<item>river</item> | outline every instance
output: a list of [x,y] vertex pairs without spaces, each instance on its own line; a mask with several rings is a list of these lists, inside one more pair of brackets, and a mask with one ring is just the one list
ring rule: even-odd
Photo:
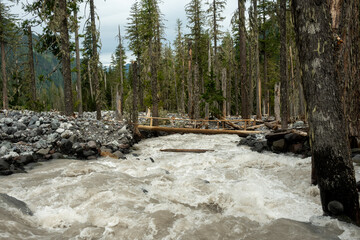
[[[310,185],[310,158],[304,159],[292,156],[252,152],[246,147],[235,146],[240,137],[234,135],[214,135],[176,134],[168,136],[144,140],[134,146],[132,153],[128,155],[126,160],[103,158],[93,161],[59,160],[40,163],[25,174],[16,174],[0,178],[0,191],[25,202],[33,212],[33,216],[24,215],[16,209],[7,208],[0,204],[0,239],[244,239],[248,240],[263,239],[275,240],[282,239],[342,239],[347,240],[360,239],[360,228],[322,216],[319,192],[318,188]],[[201,149],[215,150],[204,153],[182,153],[160,152],[164,148]],[[357,175],[360,175],[360,170],[356,168]]]

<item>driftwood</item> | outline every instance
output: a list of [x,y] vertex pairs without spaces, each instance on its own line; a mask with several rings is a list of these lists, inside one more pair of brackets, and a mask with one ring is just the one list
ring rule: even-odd
[[292,140],[298,139],[305,138],[309,135],[305,132],[293,129],[290,130],[282,131],[280,132],[270,133],[265,136],[266,139],[270,141],[276,141],[281,139],[285,137],[285,135],[292,134],[294,135],[292,136],[291,137]]
[[220,118],[219,119],[227,125],[228,125],[237,130],[242,130],[243,128],[231,122],[226,120],[222,117]]
[[213,151],[215,150],[199,149],[162,149],[159,151],[166,152],[182,152],[197,153],[204,153],[209,151]]

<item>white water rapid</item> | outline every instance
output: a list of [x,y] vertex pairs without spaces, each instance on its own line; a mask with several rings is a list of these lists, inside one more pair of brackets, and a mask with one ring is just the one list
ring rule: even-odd
[[[326,217],[321,217],[322,213],[318,188],[310,185],[310,158],[302,159],[297,157],[267,153],[260,154],[251,151],[246,147],[236,147],[239,137],[235,135],[181,135],[178,134],[145,140],[134,146],[133,152],[127,156],[126,160],[103,158],[93,161],[59,160],[42,163],[30,170],[25,174],[16,174],[0,178],[0,191],[25,202],[33,212],[33,216],[24,215],[21,211],[0,204],[0,239],[244,239],[248,240],[263,239],[275,240],[282,239],[342,239],[347,240],[360,239],[360,228]],[[206,149],[215,150],[200,154],[159,152],[167,148],[177,148]]]

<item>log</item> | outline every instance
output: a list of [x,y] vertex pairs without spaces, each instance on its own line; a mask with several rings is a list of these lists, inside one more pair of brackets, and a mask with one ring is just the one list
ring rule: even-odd
[[171,132],[180,133],[188,133],[209,134],[236,134],[240,136],[241,137],[246,137],[253,134],[257,134],[264,133],[261,131],[254,131],[234,130],[228,130],[204,129],[200,129],[182,128],[178,128],[160,127],[152,126],[138,125],[138,129],[140,130],[157,131]]
[[264,125],[270,129],[274,130],[278,130],[279,126],[278,125],[278,121],[273,121],[275,122],[265,122]]
[[162,149],[159,151],[164,152],[183,152],[198,153],[204,153],[209,151],[213,151],[215,150],[201,149]]

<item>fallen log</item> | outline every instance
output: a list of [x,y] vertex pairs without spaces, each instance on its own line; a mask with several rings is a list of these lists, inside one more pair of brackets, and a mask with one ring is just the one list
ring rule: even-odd
[[198,153],[204,153],[209,151],[213,151],[215,150],[201,149],[162,149],[159,151],[164,152],[183,152]]
[[279,129],[278,122],[279,121],[275,121],[273,122],[265,122],[264,125],[270,129],[274,130],[278,130]]
[[231,130],[211,129],[200,129],[182,128],[178,128],[158,127],[152,126],[138,125],[138,129],[140,130],[157,131],[171,132],[180,133],[189,133],[210,134],[236,134],[240,136],[241,137],[246,137],[253,134],[257,134],[264,133],[261,131],[253,131],[235,130]]

